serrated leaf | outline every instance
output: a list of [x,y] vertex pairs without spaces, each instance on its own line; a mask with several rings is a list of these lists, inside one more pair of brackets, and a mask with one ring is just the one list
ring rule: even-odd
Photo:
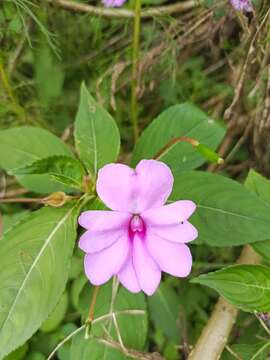
[[43,208],[34,212],[4,235],[0,242],[0,261],[1,265],[0,276],[0,359],[26,341],[40,326],[54,308],[64,289],[68,274],[68,269],[76,235],[76,228],[75,221],[78,209],[78,204],[72,203],[60,208]]
[[89,93],[84,83],[81,85],[79,109],[76,116],[74,136],[75,136],[75,145],[81,160],[82,160],[88,170],[95,176],[99,168],[110,162],[114,162],[118,156],[120,144],[120,137],[119,132],[114,120],[109,113],[96,102]]
[[[154,158],[157,153],[172,139],[178,137],[190,137],[195,139],[209,147],[215,150],[221,141],[226,131],[206,114],[192,104],[187,103],[173,106],[164,111],[155,119],[151,123],[142,134],[134,150],[132,160],[133,167],[142,159],[149,159]],[[205,158],[193,147],[188,143],[180,142],[170,147],[159,159],[169,165],[176,177],[180,171],[191,170],[201,165],[205,162]]]
[[11,170],[16,175],[41,174],[47,174],[52,177],[57,181],[68,186],[73,187],[78,189],[82,189],[83,178],[85,174],[84,168],[80,162],[76,159],[68,156],[64,156],[58,155],[38,160],[27,166],[22,168]]
[[270,206],[238,182],[222,176],[205,172],[192,171],[180,174],[175,179],[173,192],[170,200],[188,199],[193,200],[197,205],[197,209],[191,219],[191,221],[197,228],[199,232],[199,238],[194,243],[199,242],[203,242],[213,246],[235,246],[243,244],[252,243],[270,238]]
[[[0,167],[7,171],[17,168],[29,165],[37,160],[51,156],[58,155],[64,155],[73,157],[72,153],[66,145],[57,137],[48,131],[40,128],[24,126],[0,131]],[[51,180],[48,175],[27,175],[23,176],[18,176],[17,179],[22,185],[30,190],[40,193],[48,193],[58,191],[65,191],[67,188]]]
[[[255,170],[251,169],[249,172],[245,182],[245,186],[250,190],[257,194],[260,198],[270,204],[270,181],[255,171]],[[254,244],[252,244],[252,246],[257,253],[267,260],[270,261],[270,240],[264,240],[266,241],[261,241]]]
[[260,311],[258,312],[270,311],[270,268],[262,265],[234,265],[236,266],[231,266],[218,271],[209,273],[190,280],[194,283],[197,283],[211,287],[217,291],[232,304],[246,311]]
[[163,333],[174,341],[178,342],[180,338],[180,330],[178,321],[179,319],[179,315],[180,299],[177,295],[175,291],[168,285],[162,282],[161,284],[153,296],[149,297],[148,298],[149,312],[152,320],[157,327],[162,330]]

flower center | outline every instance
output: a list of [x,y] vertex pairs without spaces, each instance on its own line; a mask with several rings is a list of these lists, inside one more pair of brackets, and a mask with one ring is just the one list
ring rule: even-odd
[[132,233],[139,232],[141,232],[140,233],[144,231],[144,223],[142,219],[139,215],[134,215],[131,220],[130,223],[130,230]]

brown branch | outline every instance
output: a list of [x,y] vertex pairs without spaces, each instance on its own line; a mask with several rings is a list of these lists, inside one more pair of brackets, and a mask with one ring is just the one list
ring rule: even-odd
[[[18,189],[13,189],[5,192],[3,197],[2,198],[9,198],[14,197],[18,195],[24,195],[30,191],[24,188],[16,188]],[[0,198],[1,199],[1,195]]]
[[[92,14],[105,17],[124,18],[134,18],[134,11],[126,9],[115,9],[102,7],[98,7],[91,5],[68,0],[45,0],[46,2],[57,6],[70,11],[86,13]],[[168,15],[176,13],[184,12],[188,10],[199,6],[201,2],[198,0],[187,0],[187,1],[169,5],[157,7],[153,7],[143,10],[140,17],[146,18],[158,16]]]
[[92,300],[91,301],[89,311],[88,317],[86,321],[87,323],[91,323],[93,321],[94,317],[94,310],[97,298],[98,292],[100,287],[99,286],[95,286],[93,290]]

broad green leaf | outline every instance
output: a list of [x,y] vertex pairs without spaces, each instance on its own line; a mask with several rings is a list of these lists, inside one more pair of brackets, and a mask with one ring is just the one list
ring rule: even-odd
[[[3,233],[7,232],[11,227],[15,225],[19,222],[29,214],[29,211],[27,210],[24,210],[10,214],[6,214],[2,215],[3,227]],[[2,235],[3,234],[0,234],[0,240]]]
[[[133,294],[121,287],[116,294],[116,283],[111,281],[100,288],[97,299],[95,310],[95,318],[91,330],[91,339],[85,340],[81,333],[73,338],[70,355],[70,359],[88,360],[90,355],[91,360],[109,359],[127,359],[120,352],[100,342],[99,339],[105,339],[109,333],[113,340],[119,342],[116,327],[113,318],[114,314],[122,341],[126,347],[139,350],[144,349],[147,332],[147,321],[146,306],[143,293]],[[89,306],[89,299],[91,299],[91,294],[87,293],[88,303],[85,300],[85,315],[87,314]]]
[[[73,156],[72,152],[69,149],[61,140],[51,133],[46,130],[39,128],[25,126],[0,131],[0,167],[7,171],[26,166],[37,160],[51,156],[60,155]],[[51,180],[48,175],[27,175],[23,176],[18,176],[18,181],[25,187],[33,191],[40,193],[48,193],[62,190],[66,190],[66,188]]]
[[47,174],[57,181],[65,185],[79,189],[82,189],[83,178],[85,174],[84,169],[82,165],[77,159],[67,156],[57,155],[59,156],[53,156],[38,160],[27,166],[22,168],[11,170],[15,175],[42,174]]
[[[134,166],[142,159],[149,159],[154,158],[157,153],[172,139],[178,137],[190,137],[195,139],[213,149],[217,148],[225,133],[224,129],[206,114],[195,106],[189,103],[182,104],[173,106],[163,112],[155,119],[150,124],[143,133],[135,147],[132,159],[132,165]],[[170,147],[159,159],[169,165],[176,177],[179,172],[185,170],[191,170],[201,165],[205,162],[205,158],[195,149],[189,144],[180,142]]]
[[170,286],[165,283],[161,283],[161,284],[153,296],[148,297],[149,312],[150,316],[156,327],[160,328],[165,335],[174,340],[178,343],[180,338],[179,317],[180,299],[174,290]]
[[96,102],[89,93],[84,83],[81,85],[80,98],[80,103],[76,117],[74,134],[75,138],[75,145],[81,160],[83,161],[87,169],[95,176],[97,173],[98,169],[108,163],[115,161],[119,152],[120,142],[120,137],[118,129],[111,115]]
[[[256,170],[251,169],[248,174],[247,178],[245,182],[245,186],[250,190],[257,194],[261,199],[265,201],[270,205],[270,180],[267,179],[255,171]],[[270,240],[264,240],[266,241],[261,241],[254,244],[252,246],[257,253],[258,253],[264,258],[269,261],[270,261]]]
[[218,271],[199,276],[199,277],[192,279],[192,283],[197,283],[211,287],[217,291],[232,304],[246,311],[270,312],[270,268],[262,265],[234,265],[236,266],[231,266]]
[[29,348],[29,347],[28,343],[25,343],[25,344],[15,350],[7,356],[6,356],[4,360],[22,360],[26,358],[26,354]]
[[68,295],[65,291],[61,296],[60,300],[48,318],[42,325],[40,329],[41,331],[46,332],[50,332],[54,330],[59,326],[63,319],[66,313],[68,305]]
[[200,241],[213,246],[235,246],[263,240],[270,238],[270,206],[239,183],[228,178],[218,175],[205,172],[193,171],[180,174],[175,179],[173,193],[170,200],[191,199],[197,204],[197,209],[191,219],[191,222],[195,225],[199,232],[199,238],[195,242]]
[[68,269],[76,235],[76,218],[79,204],[71,203],[61,208],[52,208],[46,207],[34,212],[8,231],[0,241],[0,261],[1,265],[0,274],[0,310],[0,359],[7,354],[24,343],[40,326],[55,307],[65,287],[68,275]]

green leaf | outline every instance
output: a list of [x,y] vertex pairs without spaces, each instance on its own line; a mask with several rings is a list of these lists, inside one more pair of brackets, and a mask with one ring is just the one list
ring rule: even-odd
[[68,269],[76,235],[76,226],[75,222],[78,210],[78,204],[71,203],[61,208],[43,208],[34,212],[5,234],[0,243],[0,281],[1,285],[0,290],[0,359],[7,354],[24,343],[40,326],[55,307],[65,287],[68,275]]
[[[154,158],[157,153],[172,139],[178,137],[190,137],[195,139],[209,147],[215,150],[221,141],[225,132],[223,128],[194,105],[187,103],[173,106],[163,112],[155,119],[150,124],[143,133],[135,147],[132,159],[132,165],[134,166],[142,159],[149,159]],[[176,177],[179,172],[185,170],[191,170],[201,165],[205,162],[205,158],[195,149],[189,144],[182,142],[178,142],[169,148],[159,159],[169,165]]]
[[[250,190],[254,192],[263,200],[270,204],[270,181],[255,171],[255,170],[251,169],[248,174],[247,178],[245,182],[245,186]],[[264,240],[266,241],[261,241],[254,244],[252,246],[257,253],[267,260],[270,261],[270,240]]]
[[270,268],[262,265],[234,265],[236,266],[231,266],[218,271],[199,276],[199,277],[192,279],[192,283],[197,283],[208,286],[216,290],[221,295],[231,303],[237,307],[241,308],[243,310],[253,312],[253,311],[266,312],[270,311]]
[[7,356],[6,356],[4,360],[21,360],[26,358],[26,354],[29,348],[29,347],[28,343],[25,343],[25,344],[15,350]]
[[200,241],[213,246],[235,246],[263,240],[270,238],[270,206],[239,183],[228,178],[218,175],[205,172],[193,171],[180,174],[175,180],[173,193],[170,200],[188,199],[193,200],[197,205],[197,209],[191,219],[191,221],[197,228],[199,232],[199,238],[195,242]]
[[110,162],[114,162],[118,156],[120,144],[120,137],[118,129],[111,115],[96,102],[89,93],[84,83],[82,83],[81,87],[79,108],[76,116],[74,136],[75,136],[75,145],[81,160],[83,161],[87,169],[95,176],[99,168]]
[[22,168],[11,170],[16,175],[41,174],[47,174],[51,176],[55,180],[65,185],[79,189],[82,189],[83,178],[85,174],[84,169],[82,165],[77,159],[71,157],[59,155],[57,156],[53,156],[39,160],[38,160],[27,166]]
[[61,297],[60,300],[48,318],[42,325],[40,329],[41,331],[46,332],[50,332],[56,329],[60,324],[64,318],[65,315],[67,310],[68,304],[68,296],[66,292],[64,292]]
[[[17,223],[19,222],[29,214],[29,210],[24,210],[10,214],[6,214],[2,215],[3,225],[3,233],[7,232],[9,229]],[[2,237],[0,233],[0,240],[1,238]]]
[[119,351],[108,345],[103,344],[102,342],[97,339],[85,339],[84,334],[80,333],[73,338],[70,353],[70,359],[91,360],[124,360],[130,359]]
[[161,284],[153,296],[148,297],[148,301],[149,309],[150,316],[156,327],[161,329],[165,335],[174,340],[178,343],[180,338],[179,317],[180,298],[173,289],[173,288],[165,283],[161,283]]
[[[261,341],[261,342],[253,344],[235,344],[229,347],[233,350],[234,354],[235,352],[239,357],[239,359],[244,360],[265,360],[268,358],[269,352],[270,342],[268,341]],[[225,350],[222,355],[221,360],[236,360],[236,357],[231,354],[227,351]],[[251,357],[256,356],[253,358]]]
[[[0,131],[0,167],[7,171],[32,164],[34,161],[51,156],[60,155],[73,156],[73,155],[69,148],[57,137],[45,129],[25,126]],[[68,188],[62,186],[54,181],[52,181],[48,175],[27,175],[23,176],[18,176],[17,179],[22,185],[30,190],[40,193],[48,193],[56,191],[66,190]]]
[[249,172],[247,177],[245,181],[245,186],[251,191],[252,191],[257,194],[258,197],[270,204],[270,180],[261,175],[254,170],[252,168]]
[[[85,340],[83,334],[79,334],[73,338],[70,355],[71,359],[89,360],[87,359],[96,360],[105,359],[109,360],[116,359],[126,359],[126,357],[116,350],[105,344],[100,342],[100,339],[105,339],[109,333],[114,341],[119,341],[115,324],[113,320],[113,314],[114,312],[121,339],[126,347],[140,350],[144,349],[147,332],[147,319],[145,299],[143,293],[134,294],[121,287],[116,294],[117,285],[111,281],[100,288],[97,299],[95,310],[95,319],[91,329],[91,339]],[[88,294],[88,303],[85,309],[85,315],[87,314],[89,306],[89,299],[91,299],[91,294]]]

